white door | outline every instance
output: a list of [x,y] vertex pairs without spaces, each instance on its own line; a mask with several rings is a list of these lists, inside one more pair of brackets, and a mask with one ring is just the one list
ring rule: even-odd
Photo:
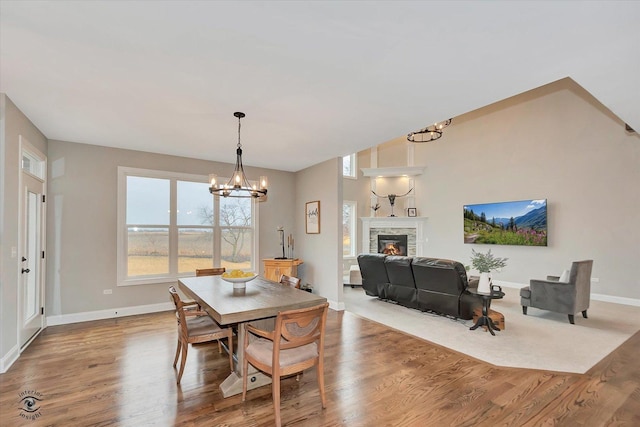
[[[45,184],[43,179],[31,174],[32,171],[24,167],[25,160],[23,158],[23,167],[21,177],[21,220],[19,248],[20,254],[19,279],[19,305],[18,309],[19,321],[19,342],[21,348],[25,347],[30,341],[42,328],[44,324],[43,302],[44,292],[44,214],[44,201],[43,197]],[[31,156],[32,161],[40,161]]]

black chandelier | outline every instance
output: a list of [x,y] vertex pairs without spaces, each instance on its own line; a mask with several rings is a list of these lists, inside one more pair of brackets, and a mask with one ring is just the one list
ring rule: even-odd
[[449,120],[442,121],[426,127],[417,131],[409,133],[407,136],[407,140],[411,142],[420,143],[434,141],[442,137],[443,129],[451,124],[452,119],[447,119]]
[[242,151],[240,137],[241,126],[240,121],[246,115],[242,112],[235,112],[234,116],[238,118],[238,140],[236,154],[237,154],[235,168],[232,176],[226,184],[218,183],[216,174],[210,174],[209,177],[210,182],[209,191],[215,196],[242,198],[255,198],[259,201],[266,199],[267,191],[267,180],[266,176],[261,176],[258,184],[249,184],[244,171],[242,163]]

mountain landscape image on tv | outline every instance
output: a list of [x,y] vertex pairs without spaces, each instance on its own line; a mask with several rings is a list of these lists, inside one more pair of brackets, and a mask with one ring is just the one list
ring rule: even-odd
[[468,205],[464,205],[464,243],[510,245],[547,246],[547,199],[534,199],[518,201]]

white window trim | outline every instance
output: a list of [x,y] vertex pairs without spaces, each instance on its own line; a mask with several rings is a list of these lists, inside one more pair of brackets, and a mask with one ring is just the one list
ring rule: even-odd
[[[351,169],[351,175],[345,175],[343,172],[343,177],[348,179],[352,179],[356,180],[357,178],[357,153],[353,153],[347,156],[349,157],[350,157]],[[344,162],[344,157],[348,157],[343,155],[343,160]]]
[[[126,200],[126,177],[130,175],[150,178],[171,179],[204,183],[208,183],[208,176],[155,170],[118,166],[117,202],[117,286],[127,286],[166,283],[175,283],[177,278],[194,276],[195,272],[170,274],[160,277],[152,277],[128,278],[126,274],[128,259],[127,255]],[[252,203],[252,215],[254,244],[252,248],[252,270],[256,271],[258,263],[259,233],[258,203]],[[219,258],[220,244],[219,227],[214,227],[214,260],[217,249]],[[170,234],[168,238],[173,239],[178,237]]]
[[[20,152],[20,170],[25,173],[37,179],[42,182],[46,182],[46,175],[47,171],[46,166],[46,160],[43,160],[42,156],[38,154],[38,151],[31,145],[27,139],[21,135],[19,136]],[[24,169],[24,157],[27,157],[35,163],[35,167],[30,169]]]
[[358,210],[356,201],[343,200],[343,205],[347,204],[351,205],[353,209],[351,217],[350,231],[351,231],[351,252],[348,256],[343,254],[343,259],[351,259],[356,257],[357,251],[358,236],[357,223],[357,214]]

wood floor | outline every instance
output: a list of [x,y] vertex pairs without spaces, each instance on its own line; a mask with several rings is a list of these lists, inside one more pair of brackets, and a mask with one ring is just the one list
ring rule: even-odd
[[[321,426],[579,426],[640,425],[640,333],[635,335],[585,375],[496,367],[344,312],[330,311],[328,318],[325,365],[327,408],[322,411],[314,371],[307,371],[297,383],[295,377],[282,381],[282,425]],[[269,386],[250,391],[244,404],[239,396],[223,399],[217,385],[230,373],[226,354],[218,354],[216,343],[193,346],[190,350],[181,386],[175,384],[176,373],[172,367],[176,337],[175,319],[172,312],[167,312],[47,328],[0,379],[0,426],[147,426],[273,426],[273,410]],[[23,419],[24,391],[41,398],[35,421]]]

